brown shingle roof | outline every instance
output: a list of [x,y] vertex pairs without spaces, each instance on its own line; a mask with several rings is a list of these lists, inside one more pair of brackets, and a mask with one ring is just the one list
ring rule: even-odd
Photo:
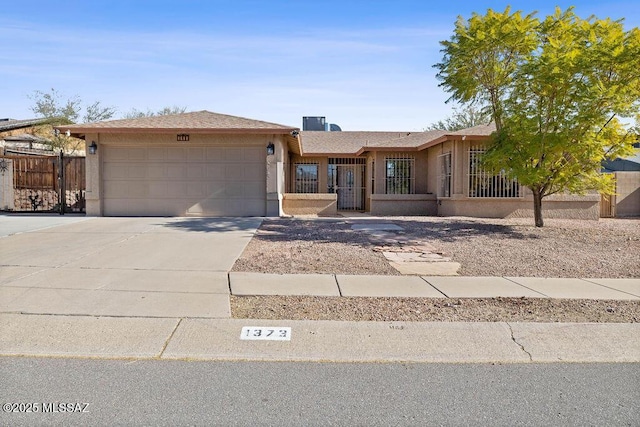
[[332,132],[316,131],[302,131],[300,135],[303,155],[360,155],[366,151],[385,150],[393,151],[402,150],[421,150],[450,139],[459,139],[466,136],[484,138],[490,136],[495,130],[495,125],[492,123],[487,125],[479,125],[474,127],[452,132],[441,130],[436,130],[421,132],[381,132],[353,131]]
[[366,151],[383,150],[416,150],[446,134],[446,131],[437,130],[422,132],[382,132],[350,131],[334,132],[310,131],[300,132],[303,155],[359,155]]
[[336,132],[320,131],[302,131],[300,134],[303,154],[308,155],[335,154],[349,154],[354,155],[364,147],[374,146],[388,141],[397,140],[411,134],[411,132],[384,132],[362,131],[340,131]]
[[486,124],[474,126],[475,127],[468,128],[453,132],[447,132],[447,135],[475,136],[489,136],[496,131],[495,123],[491,122],[490,124]]
[[297,128],[263,121],[205,111],[176,114],[106,121],[56,127],[62,131],[70,130],[74,136],[90,132],[103,133],[138,133],[147,131],[155,133],[174,132],[209,133],[235,133],[239,132],[246,133],[271,133],[286,134]]

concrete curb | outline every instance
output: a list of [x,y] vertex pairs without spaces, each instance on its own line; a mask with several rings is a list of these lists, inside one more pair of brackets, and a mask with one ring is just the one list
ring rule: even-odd
[[[640,362],[640,324],[583,324],[549,323],[375,322],[312,321],[173,318],[150,318],[0,314],[0,356],[72,357],[85,358],[183,360],[209,360],[366,362],[463,363]],[[241,339],[242,327],[291,328],[290,340],[278,341]]]

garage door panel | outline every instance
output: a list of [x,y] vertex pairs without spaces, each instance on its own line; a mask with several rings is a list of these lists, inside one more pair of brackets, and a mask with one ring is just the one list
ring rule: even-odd
[[266,173],[266,166],[263,164],[259,165],[251,164],[243,168],[243,179],[246,181],[262,181]]
[[167,189],[168,183],[163,181],[152,181],[148,183],[148,192],[147,196],[150,198],[167,198]]
[[187,179],[192,180],[201,180],[206,178],[206,164],[197,164],[195,163],[190,165],[186,170],[186,175]]
[[209,161],[214,161],[221,162],[225,160],[225,148],[221,147],[207,147],[206,150],[206,160]]
[[176,182],[167,182],[166,191],[166,197],[171,198],[184,198],[188,195],[187,192],[188,187],[190,186],[188,182],[182,181]]
[[[105,215],[175,216],[186,215],[215,216],[263,216],[266,212],[266,170],[263,147],[240,148],[236,147],[163,147],[148,146],[144,148],[134,147],[105,147],[103,169],[103,194]],[[260,160],[252,163],[246,159]]]
[[166,179],[168,174],[167,169],[167,165],[163,164],[153,164],[147,166],[148,174],[148,178],[156,180],[159,179]]
[[183,147],[168,147],[167,150],[167,160],[175,162],[182,162],[186,161],[186,149]]
[[206,193],[205,184],[201,182],[190,182],[186,187],[186,195],[190,198],[202,198],[206,197]]
[[224,181],[226,177],[225,174],[225,164],[206,164],[206,174],[205,178],[209,180],[216,181]]
[[147,159],[150,161],[167,161],[168,159],[168,151],[166,147],[158,147],[152,150],[148,150]]
[[243,193],[245,198],[256,199],[265,197],[264,196],[264,190],[252,183],[244,183]]
[[188,171],[187,173],[188,168],[187,164],[181,163],[175,164],[177,163],[170,163],[167,167],[167,178],[172,179],[184,179],[188,177]]
[[205,148],[203,147],[190,147],[187,151],[187,161],[201,162],[206,158],[205,155]]
[[254,147],[250,148],[245,148],[243,154],[243,160],[246,162],[251,162],[260,164],[264,164],[264,156],[266,152],[266,148],[260,147]]
[[242,180],[244,173],[244,165],[240,164],[226,164],[225,167],[225,180],[231,181]]
[[229,162],[243,162],[243,149],[241,148],[228,148],[226,149],[225,150],[225,156],[224,160],[228,163]]

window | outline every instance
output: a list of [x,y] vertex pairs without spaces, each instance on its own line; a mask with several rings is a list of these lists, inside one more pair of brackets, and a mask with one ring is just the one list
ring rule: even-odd
[[497,176],[483,170],[481,163],[482,156],[485,150],[481,147],[471,147],[469,150],[469,197],[480,198],[515,198],[520,197],[520,187],[516,179],[509,179],[505,170],[501,171]]
[[298,193],[318,193],[318,163],[294,163],[294,185],[293,192]]
[[386,171],[385,190],[386,194],[415,194],[414,180],[415,160],[413,156],[402,154],[394,157],[385,157]]
[[451,197],[451,153],[449,152],[439,156],[439,184],[438,197]]

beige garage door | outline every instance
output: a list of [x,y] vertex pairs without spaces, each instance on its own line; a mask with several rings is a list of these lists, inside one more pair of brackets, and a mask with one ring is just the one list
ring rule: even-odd
[[266,172],[265,154],[263,146],[233,147],[222,146],[196,147],[148,146],[140,147],[121,147],[105,146],[103,152],[103,184],[102,191],[104,216],[264,216],[266,212]]

